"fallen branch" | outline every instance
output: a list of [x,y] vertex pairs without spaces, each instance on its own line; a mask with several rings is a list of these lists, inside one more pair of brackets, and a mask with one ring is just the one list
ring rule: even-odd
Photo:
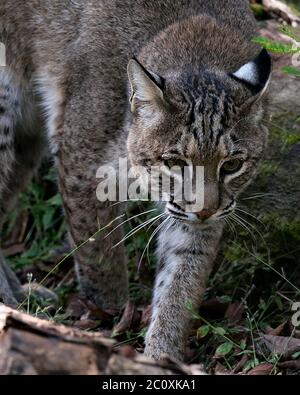
[[289,6],[278,0],[262,0],[262,3],[266,12],[272,17],[281,19],[287,23],[293,26],[297,26],[300,22],[300,17],[296,15],[295,14],[291,9]]
[[117,343],[113,340],[105,338],[101,333],[92,333],[43,320],[17,311],[0,304],[0,375],[20,374],[24,375],[51,374],[65,374],[72,375],[76,374],[89,375],[112,374],[142,374],[153,375],[190,374],[203,374],[200,365],[187,366],[175,361],[168,361],[156,362],[141,355],[137,357],[134,350],[128,351],[129,347],[116,347]]

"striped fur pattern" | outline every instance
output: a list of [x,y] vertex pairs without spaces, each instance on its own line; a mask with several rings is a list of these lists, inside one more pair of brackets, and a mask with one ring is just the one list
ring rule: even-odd
[[266,114],[267,102],[266,90],[270,73],[270,58],[249,40],[256,32],[256,22],[249,9],[248,0],[135,0],[27,0],[1,0],[0,15],[0,41],[6,45],[6,67],[0,69],[0,222],[40,161],[46,146],[50,146],[56,164],[65,215],[72,244],[83,246],[74,254],[77,277],[84,295],[103,309],[120,310],[128,299],[127,261],[122,240],[122,226],[118,227],[106,237],[104,231],[83,244],[101,227],[110,224],[108,232],[116,225],[113,221],[124,211],[124,206],[100,202],[95,198],[98,181],[95,174],[100,165],[117,162],[120,157],[128,157],[132,166],[170,165],[173,161],[181,166],[188,161],[194,166],[204,166],[204,208],[200,213],[186,211],[186,201],[175,201],[173,197],[162,206],[168,219],[161,225],[157,248],[158,266],[154,292],[152,319],[146,338],[146,354],[159,360],[164,354],[183,359],[185,341],[189,327],[190,315],[186,308],[187,303],[199,306],[216,255],[225,217],[234,209],[238,195],[253,178],[267,142],[267,132],[259,123]]
[[18,117],[20,117],[20,105],[18,91],[10,76],[6,73],[0,71],[0,165],[1,169],[0,180],[0,194],[2,194],[8,182],[9,176],[13,167],[15,158],[14,137],[15,129]]

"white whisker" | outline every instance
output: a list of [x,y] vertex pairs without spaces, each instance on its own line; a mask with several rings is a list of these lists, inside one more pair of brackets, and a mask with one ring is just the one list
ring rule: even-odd
[[243,218],[236,213],[235,214],[236,216],[245,223],[257,232],[257,233],[261,238],[264,243],[265,245],[266,243],[266,242],[260,231],[252,224],[244,218]]
[[248,212],[237,207],[236,206],[235,210],[239,211],[253,218],[257,221],[262,225],[265,227],[265,224],[252,214]]
[[[144,250],[139,261],[138,268],[139,271],[141,263],[146,251],[148,251],[148,249],[150,245],[151,242],[155,236],[168,220],[169,220],[170,216],[168,216],[153,232],[150,237]],[[165,212],[164,214],[166,214]]]
[[125,200],[123,201],[119,201],[114,203],[109,206],[109,208],[112,207],[116,206],[123,203],[127,203],[128,201],[129,200]]
[[154,226],[156,222],[160,220],[163,216],[167,215],[168,214],[164,212],[164,213],[161,214],[161,216],[149,225],[146,231],[148,232],[150,229],[150,228]]
[[141,216],[158,210],[159,209],[153,209],[146,211],[138,214],[127,219],[118,225],[105,236],[105,238],[106,238],[112,234],[115,230],[119,228],[123,225],[131,220]]
[[139,230],[143,228],[149,224],[153,221],[154,221],[158,218],[159,218],[164,214],[161,214],[157,216],[145,221],[145,222],[139,225],[125,235],[125,237],[112,247],[112,249],[116,247],[129,238],[139,231]]
[[257,245],[257,240],[253,233],[246,224],[242,221],[240,217],[233,213],[232,214],[232,219],[238,224],[246,230],[251,236],[256,245]]
[[236,230],[234,226],[231,222],[229,217],[225,217],[224,219],[226,223],[229,227],[232,233],[233,233],[234,239],[235,241],[237,238],[237,234]]
[[268,196],[275,196],[274,194],[270,193],[261,193],[259,194],[260,193],[256,194],[240,199],[241,200],[248,200],[260,198]]

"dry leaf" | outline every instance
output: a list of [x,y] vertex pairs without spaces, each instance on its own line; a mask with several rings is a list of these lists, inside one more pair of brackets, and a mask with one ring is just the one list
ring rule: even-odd
[[241,359],[235,366],[232,371],[232,373],[236,373],[240,371],[244,366],[248,360],[249,359],[248,355],[244,354]]
[[75,295],[73,295],[68,299],[66,311],[66,317],[68,318],[75,319],[79,320],[87,311],[87,307],[85,301],[84,303],[83,299]]
[[237,301],[232,303],[228,306],[228,307],[225,313],[225,318],[226,318],[232,323],[236,323],[240,321],[242,319],[244,311],[244,305]]
[[101,321],[89,320],[78,320],[80,321],[75,321],[73,324],[73,326],[79,329],[83,330],[87,330],[96,329],[101,323]]
[[257,366],[250,370],[247,374],[250,375],[270,375],[273,369],[273,365],[266,363]]
[[263,344],[267,347],[269,351],[278,355],[285,359],[289,358],[296,352],[300,351],[300,339],[293,338],[289,337],[277,336],[268,335],[264,335],[263,334],[262,339]]
[[292,360],[283,362],[278,364],[279,367],[285,369],[292,369],[299,370],[300,372],[300,361],[299,359],[297,360]]
[[294,330],[294,337],[298,339],[300,339],[300,330]]
[[69,302],[67,303],[66,316],[73,319],[78,320],[100,320],[101,323],[111,321],[113,316],[107,311],[105,311],[97,307],[96,305],[89,301],[76,295],[69,298]]
[[273,329],[271,328],[266,331],[267,334],[270,335],[277,336],[282,334],[283,330],[284,330],[287,323],[287,321],[284,322],[275,328]]
[[26,246],[22,243],[18,244],[14,244],[6,248],[2,251],[4,256],[7,257],[13,256],[21,253],[24,252],[25,247]]
[[228,370],[220,363],[218,361],[217,363],[214,370],[214,374],[217,375],[222,375],[229,374]]
[[139,325],[140,321],[140,315],[138,312],[134,303],[129,301],[126,305],[123,315],[120,321],[115,327],[113,331],[116,334],[121,334],[127,331],[128,330],[136,328]]
[[128,345],[124,345],[126,346],[121,346],[118,350],[118,354],[122,355],[123,357],[130,358],[134,358],[136,356],[136,352],[134,348]]
[[149,305],[148,306],[144,308],[142,312],[141,323],[141,327],[143,328],[148,326],[150,322],[151,318],[152,307],[153,306]]
[[87,313],[82,317],[83,319],[83,317],[87,319],[101,320],[102,324],[104,322],[110,322],[115,314],[117,312],[109,310],[104,310],[100,308],[90,301],[86,300],[85,302],[88,309]]

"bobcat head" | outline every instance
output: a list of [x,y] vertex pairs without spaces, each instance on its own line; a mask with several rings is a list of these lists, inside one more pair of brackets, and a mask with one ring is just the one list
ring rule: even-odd
[[131,165],[135,167],[142,166],[148,170],[154,166],[178,167],[182,169],[186,166],[193,167],[202,166],[204,174],[203,206],[195,212],[188,210],[188,202],[183,199],[179,202],[172,194],[165,208],[173,217],[181,220],[207,224],[220,219],[231,213],[235,206],[237,197],[254,177],[267,142],[267,130],[261,123],[266,111],[266,92],[271,76],[271,58],[263,49],[256,58],[229,73],[221,70],[189,69],[178,72],[170,71],[161,76],[147,69],[136,59],[129,60],[128,73],[131,92],[130,100],[131,114],[127,146]]

